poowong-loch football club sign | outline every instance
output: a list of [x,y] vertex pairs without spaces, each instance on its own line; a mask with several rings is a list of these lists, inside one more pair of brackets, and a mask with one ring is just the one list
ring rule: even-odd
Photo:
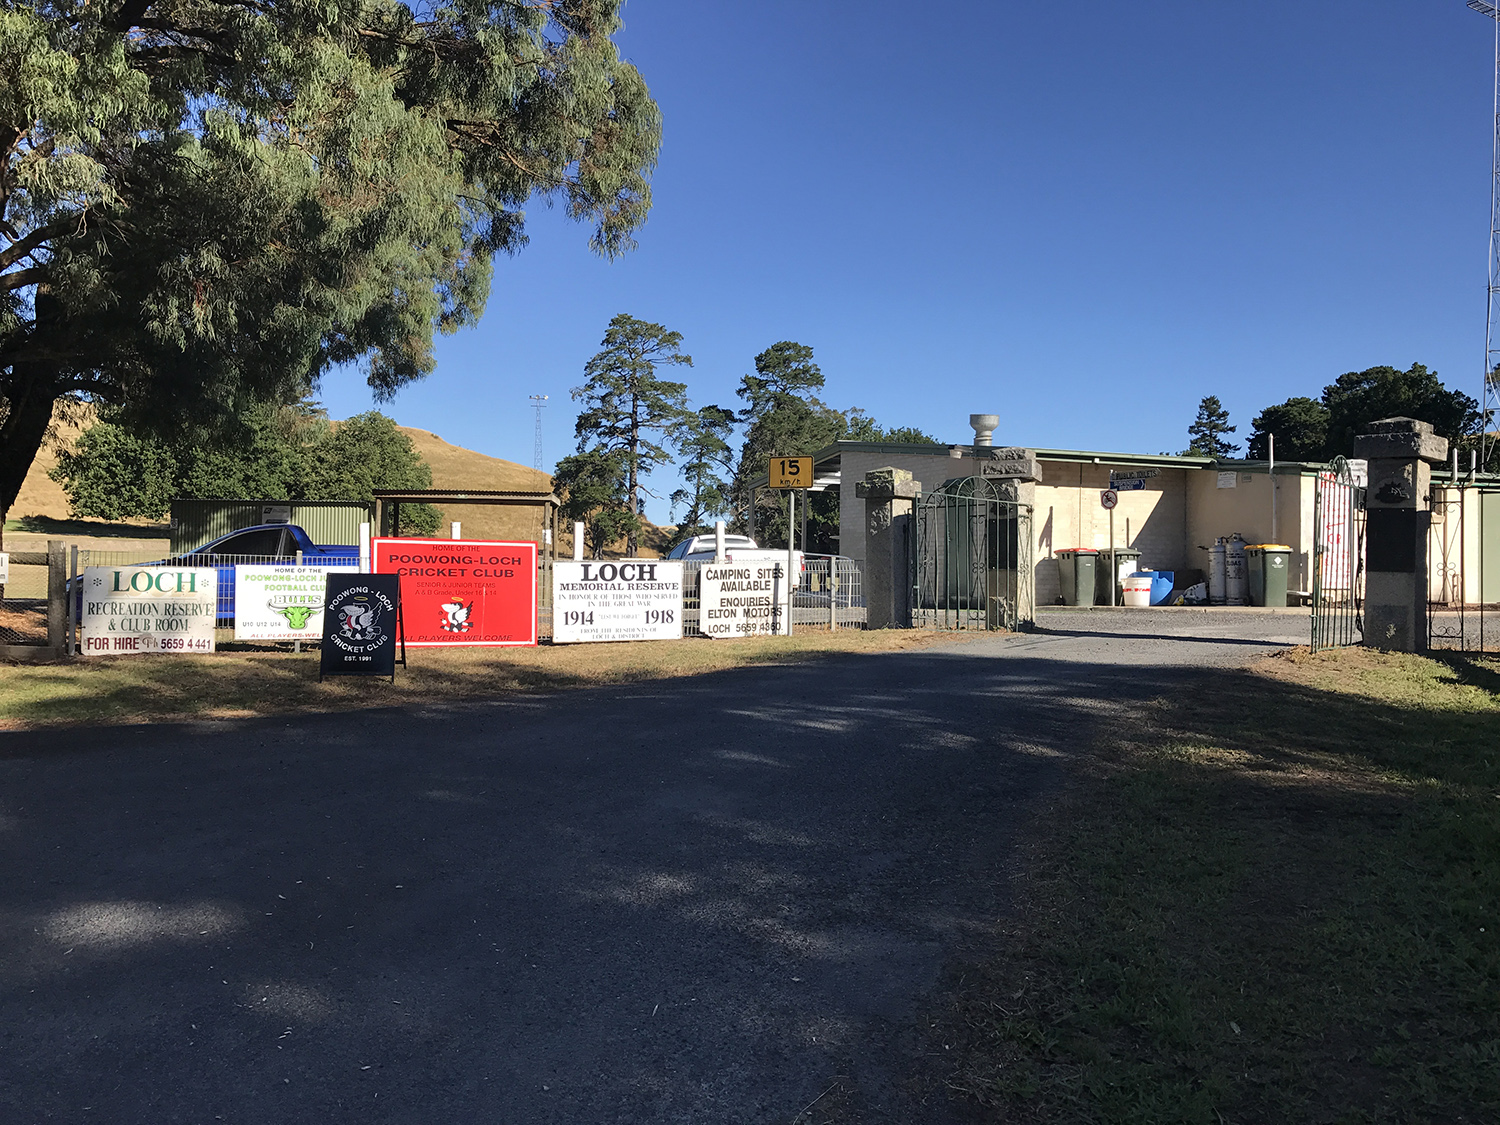
[[536,543],[465,540],[409,539],[376,539],[373,544],[373,572],[401,576],[407,643],[414,647],[463,646],[532,646],[536,645],[537,551]]
[[398,662],[405,666],[405,647],[402,636],[401,579],[396,575],[345,573],[328,573],[326,580],[320,660],[320,681],[324,675],[354,675],[387,676],[394,680],[398,643],[403,648]]
[[329,572],[355,573],[356,567],[300,567],[239,565],[234,568],[235,606],[235,640],[311,640],[321,637],[323,632],[323,608],[326,595],[326,577]]

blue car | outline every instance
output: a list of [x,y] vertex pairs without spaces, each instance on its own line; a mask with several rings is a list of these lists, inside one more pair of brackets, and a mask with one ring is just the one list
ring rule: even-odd
[[[297,565],[297,553],[301,550],[303,567],[359,566],[359,547],[347,545],[319,545],[312,542],[303,528],[290,524],[264,524],[234,531],[189,552],[166,559],[133,564],[139,566],[213,567],[218,572],[217,593],[217,623],[221,626],[232,625],[234,620],[234,569],[236,565]],[[76,613],[82,614],[82,590],[80,585],[75,604]]]

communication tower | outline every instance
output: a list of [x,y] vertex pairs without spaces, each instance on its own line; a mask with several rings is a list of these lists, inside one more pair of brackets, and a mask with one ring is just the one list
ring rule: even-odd
[[528,396],[535,410],[534,460],[533,467],[538,470],[543,470],[543,443],[542,412],[548,399],[547,394]]
[[1500,8],[1486,0],[1467,0],[1467,7],[1491,19],[1494,33],[1495,76],[1493,105],[1492,186],[1488,271],[1486,348],[1482,399],[1481,431],[1479,456],[1481,469],[1486,463],[1494,444],[1492,432],[1500,387],[1496,387],[1500,379]]

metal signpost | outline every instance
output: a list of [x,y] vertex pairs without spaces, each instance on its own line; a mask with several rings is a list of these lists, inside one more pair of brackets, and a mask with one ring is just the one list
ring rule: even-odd
[[792,634],[792,616],[797,578],[795,571],[795,515],[796,491],[809,489],[813,483],[813,458],[809,456],[792,457],[771,457],[768,469],[768,479],[770,488],[788,491],[788,537],[786,591],[786,635]]
[[1114,524],[1114,511],[1119,499],[1118,492],[1113,488],[1101,491],[1101,505],[1109,514],[1109,553],[1110,565],[1108,586],[1109,594],[1109,606],[1113,608],[1116,604],[1115,586],[1118,579],[1118,569],[1116,559]]

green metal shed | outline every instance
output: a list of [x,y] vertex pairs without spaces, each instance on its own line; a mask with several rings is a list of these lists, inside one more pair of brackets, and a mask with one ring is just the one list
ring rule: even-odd
[[311,501],[176,499],[170,505],[172,554],[185,553],[238,529],[268,523],[291,523],[302,527],[314,543],[359,546],[359,524],[373,522],[373,504],[348,501]]

